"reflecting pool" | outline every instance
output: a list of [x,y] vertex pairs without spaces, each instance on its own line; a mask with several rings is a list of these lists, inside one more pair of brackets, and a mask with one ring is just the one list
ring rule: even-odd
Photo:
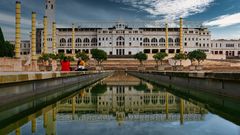
[[87,135],[125,135],[129,134],[142,135],[154,135],[158,134],[177,135],[240,135],[239,119],[240,115],[237,109],[230,108],[240,108],[239,101],[231,101],[225,100],[224,106],[218,106],[212,103],[208,99],[208,102],[185,95],[182,95],[144,81],[129,75],[123,72],[117,72],[112,76],[76,92],[72,92],[65,93],[61,92],[43,96],[32,100],[22,104],[10,104],[0,108],[0,134],[21,135],[29,135],[33,134],[42,135],[44,134],[49,135],[76,135],[80,134]]

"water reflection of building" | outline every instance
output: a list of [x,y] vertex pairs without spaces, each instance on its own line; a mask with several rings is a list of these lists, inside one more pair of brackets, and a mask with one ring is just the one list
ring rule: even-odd
[[[139,84],[140,80],[138,80],[138,85],[120,85],[124,83],[122,83],[111,81],[111,85],[106,86],[104,82],[101,85],[106,87],[96,86],[98,87],[105,88],[105,90],[101,90],[102,93],[94,93],[94,87],[87,89],[83,91],[78,95],[69,100],[65,103],[60,104],[58,107],[58,112],[74,112],[72,118],[76,119],[89,120],[110,120],[115,119],[119,121],[129,120],[152,121],[175,121],[180,120],[182,124],[183,121],[194,120],[202,120],[206,110],[203,109],[195,105],[181,99],[165,91],[160,90],[145,82],[140,83]],[[133,84],[133,80],[131,83]]]

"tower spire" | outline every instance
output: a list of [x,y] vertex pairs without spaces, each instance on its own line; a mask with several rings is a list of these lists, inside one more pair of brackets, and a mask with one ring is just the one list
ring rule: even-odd
[[[57,22],[55,20],[55,9],[56,7],[55,0],[45,0],[45,15],[48,19],[48,24],[53,24],[53,22]],[[52,31],[52,25],[49,25],[48,28],[48,33],[51,33]]]

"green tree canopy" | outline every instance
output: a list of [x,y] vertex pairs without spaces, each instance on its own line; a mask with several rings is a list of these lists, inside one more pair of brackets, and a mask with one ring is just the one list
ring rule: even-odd
[[10,42],[6,41],[5,40],[0,26],[0,57],[13,57],[14,55],[14,45],[10,44]]
[[148,59],[148,57],[145,53],[141,52],[140,52],[134,55],[134,57],[135,59],[139,60],[140,64],[143,65],[143,63],[142,62]]
[[89,60],[89,56],[84,52],[80,52],[82,53],[77,53],[76,56],[76,58],[81,58],[84,62],[85,60],[85,62]]
[[192,62],[193,61],[197,60],[198,61],[198,65],[200,65],[200,62],[205,60],[207,57],[206,53],[204,51],[200,50],[195,50],[193,51],[188,53],[188,60],[189,58]]
[[180,65],[182,65],[182,60],[186,60],[187,59],[187,55],[184,53],[179,53],[175,54],[175,55],[173,59],[177,61],[178,59],[180,61]]
[[3,33],[1,27],[0,28],[0,43],[4,43],[5,41]]
[[195,56],[193,52],[189,52],[187,55],[188,59],[191,61],[191,65],[194,60],[195,62]]
[[165,52],[161,52],[156,54],[152,57],[155,59],[155,60],[157,64],[157,67],[159,62],[160,60],[161,62],[161,66],[162,64],[163,59],[167,57],[169,55]]
[[105,51],[97,49],[93,49],[91,50],[92,58],[95,59],[98,63],[98,65],[101,65],[102,62],[106,60],[107,60],[107,53]]
[[94,86],[91,90],[91,92],[93,95],[104,94],[107,90],[107,85],[105,84],[98,83],[98,84]]

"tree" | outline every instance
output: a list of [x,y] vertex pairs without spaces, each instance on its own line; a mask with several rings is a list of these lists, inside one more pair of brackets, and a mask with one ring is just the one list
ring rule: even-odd
[[91,90],[91,94],[96,95],[105,93],[107,90],[107,85],[105,84],[98,83],[98,84],[94,86]]
[[64,60],[65,56],[66,57],[64,53],[60,53],[56,55],[58,57],[56,58],[60,60],[60,61]]
[[5,42],[4,36],[2,30],[0,26],[0,44]]
[[153,57],[155,60],[158,68],[159,64],[159,60],[161,63],[162,66],[163,59],[168,56],[168,54],[164,52],[162,52],[155,54]]
[[77,53],[76,56],[76,58],[81,58],[84,62],[85,60],[85,62],[89,60],[89,56],[84,52],[80,52],[82,53]]
[[194,50],[193,52],[189,52],[187,55],[187,57],[191,62],[191,66],[194,60],[195,62],[195,55]]
[[182,65],[182,60],[186,60],[187,58],[186,54],[184,53],[178,53],[174,56],[174,60],[177,60],[175,61],[179,60],[180,61],[180,65]]
[[48,54],[50,59],[55,60],[59,59],[58,58],[58,56],[57,55],[53,53],[50,53]]
[[200,50],[196,50],[191,52],[191,56],[192,58],[190,59],[197,60],[198,61],[198,65],[200,65],[201,61],[204,61],[207,57],[206,53],[204,51]]
[[10,44],[10,42],[6,41],[5,40],[0,26],[0,57],[13,57],[14,55],[14,45]]
[[105,51],[97,49],[93,49],[91,50],[92,58],[95,59],[98,63],[98,65],[101,65],[102,62],[106,60],[107,60],[107,53]]
[[148,58],[148,57],[145,53],[141,52],[140,52],[134,55],[135,60],[136,59],[139,60],[141,67],[143,65],[143,61],[147,60]]

